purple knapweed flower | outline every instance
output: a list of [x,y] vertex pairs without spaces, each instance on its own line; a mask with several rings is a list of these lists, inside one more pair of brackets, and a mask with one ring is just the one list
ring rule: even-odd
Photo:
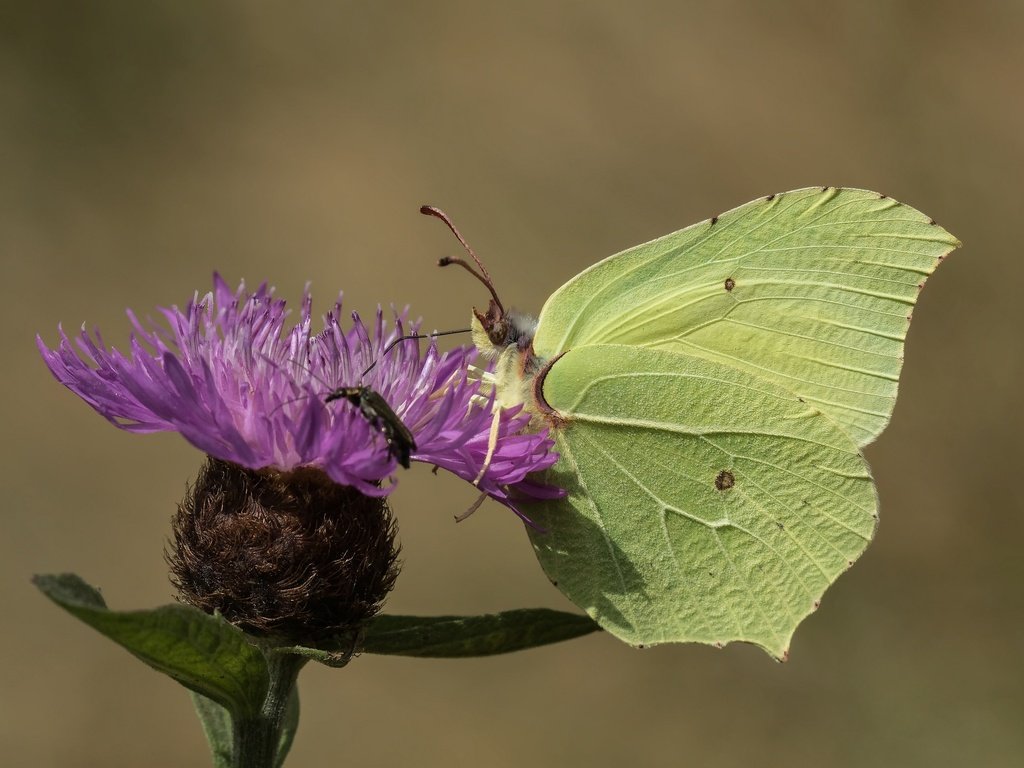
[[405,340],[388,349],[390,343],[418,326],[405,327],[404,313],[397,313],[389,330],[379,309],[371,331],[355,316],[347,331],[340,325],[341,297],[324,319],[323,331],[311,333],[311,298],[307,288],[298,322],[287,330],[285,305],[265,283],[250,294],[242,284],[235,293],[215,274],[213,292],[193,298],[183,311],[175,307],[159,310],[169,327],[143,323],[129,310],[133,331],[128,356],[105,345],[99,334],[82,331],[72,342],[61,328],[61,342],[52,351],[37,337],[40,351],[53,376],[119,428],[133,432],[176,431],[208,455],[252,469],[316,467],[337,483],[350,486],[369,496],[384,496],[392,489],[397,462],[381,431],[345,398],[326,404],[325,395],[338,386],[367,386],[383,397],[416,439],[411,459],[437,465],[467,480],[523,517],[516,505],[518,499],[558,497],[563,492],[527,478],[531,473],[548,468],[558,459],[547,433],[526,431],[530,416],[515,410],[502,411],[494,449],[488,457],[493,417],[493,397],[482,394],[480,381],[467,374],[476,352],[464,347],[441,354],[432,339],[424,355],[417,340]]

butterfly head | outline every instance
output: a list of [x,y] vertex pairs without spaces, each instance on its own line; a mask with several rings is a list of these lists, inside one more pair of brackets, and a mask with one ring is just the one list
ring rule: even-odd
[[474,344],[485,356],[492,357],[500,354],[513,345],[520,351],[529,351],[536,326],[536,320],[513,310],[506,311],[494,287],[493,282],[486,268],[473,251],[446,214],[434,206],[422,206],[419,212],[442,220],[455,236],[476,265],[476,269],[463,259],[456,257],[445,257],[439,260],[438,266],[458,265],[468,271],[487,288],[491,296],[486,313],[474,307],[472,326]]
[[442,220],[459,241],[476,266],[475,268],[463,258],[445,257],[439,260],[439,266],[458,265],[470,273],[489,290],[490,298],[486,312],[474,308],[471,326],[473,342],[483,358],[496,361],[492,374],[496,389],[498,403],[505,408],[532,402],[530,382],[539,365],[533,351],[532,344],[537,325],[537,319],[513,310],[506,310],[495,289],[488,271],[444,212],[431,206],[422,206],[420,212]]
[[512,310],[506,311],[492,299],[486,313],[474,308],[471,324],[473,343],[484,357],[490,359],[501,354],[507,350],[513,349],[519,353],[530,352],[537,323],[534,317]]

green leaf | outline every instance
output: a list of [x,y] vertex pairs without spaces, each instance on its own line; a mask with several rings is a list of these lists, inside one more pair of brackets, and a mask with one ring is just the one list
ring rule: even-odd
[[366,653],[442,658],[485,656],[511,652],[563,641],[591,633],[599,629],[588,617],[547,609],[517,609],[489,615],[424,617],[387,615],[378,616],[368,624],[361,648]]
[[56,603],[98,631],[116,642],[151,667],[168,675],[189,689],[214,701],[236,716],[254,717],[259,713],[268,689],[269,679],[266,661],[261,651],[249,643],[242,632],[221,618],[208,615],[194,608],[181,605],[170,605],[150,610],[120,612],[108,610],[100,593],[74,574],[35,576],[33,581],[40,590]]
[[[387,615],[377,616],[368,623],[356,652],[430,658],[454,658],[496,655],[554,643],[585,635],[600,629],[592,620],[585,616],[547,609],[517,609],[494,614],[474,616],[436,616],[430,617]],[[329,651],[310,648],[296,647],[288,650],[332,666],[343,666],[353,654],[351,650]]]
[[234,745],[233,725],[230,713],[223,707],[210,699],[191,690],[190,693],[197,715],[198,715],[211,750],[214,768],[231,768]]

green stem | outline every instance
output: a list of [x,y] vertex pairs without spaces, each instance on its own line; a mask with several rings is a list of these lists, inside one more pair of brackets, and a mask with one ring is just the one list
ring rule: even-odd
[[282,737],[282,727],[289,702],[294,693],[298,674],[307,659],[293,654],[267,650],[266,654],[270,675],[270,686],[260,714],[256,718],[238,719],[234,721],[234,746],[232,758],[232,768],[275,768],[278,764],[278,753]]

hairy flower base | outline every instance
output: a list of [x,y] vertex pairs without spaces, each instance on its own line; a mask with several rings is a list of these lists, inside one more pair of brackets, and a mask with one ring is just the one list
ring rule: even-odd
[[248,633],[316,647],[356,630],[379,610],[398,573],[395,523],[384,498],[367,496],[348,486],[337,485],[319,470],[304,468],[289,472],[247,469],[210,456],[173,519],[173,543],[167,557],[180,599],[210,613],[216,611]]

